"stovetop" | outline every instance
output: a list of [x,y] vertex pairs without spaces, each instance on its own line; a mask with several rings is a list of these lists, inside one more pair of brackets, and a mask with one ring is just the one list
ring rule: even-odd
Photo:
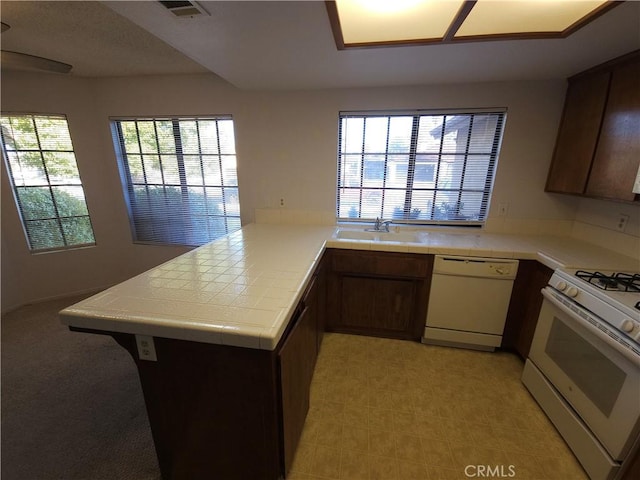
[[583,270],[561,269],[555,270],[549,282],[549,286],[568,300],[587,310],[625,336],[640,345],[640,291],[636,287],[635,279],[640,276],[634,273],[619,275],[619,272],[603,271],[593,275]]
[[[614,309],[619,311],[632,320],[640,323],[640,273],[631,272],[583,270],[559,269],[554,272],[551,285],[555,287],[558,281],[563,281],[581,291],[587,292],[600,301],[604,302]],[[577,295],[574,299],[577,303],[582,303],[586,296]],[[589,309],[589,305],[584,305]]]
[[622,292],[640,292],[640,274],[635,273],[615,272],[604,273],[599,271],[592,271],[578,270],[575,274],[575,276],[603,290]]

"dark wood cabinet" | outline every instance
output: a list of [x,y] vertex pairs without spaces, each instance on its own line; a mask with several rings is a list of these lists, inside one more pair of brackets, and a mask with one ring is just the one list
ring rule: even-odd
[[611,78],[611,86],[598,143],[593,162],[586,190],[587,195],[596,197],[632,201],[636,198],[632,190],[634,182],[640,163],[640,58],[634,62],[626,63],[613,70]]
[[317,335],[316,312],[312,306],[304,306],[295,325],[287,337],[278,355],[278,362],[280,371],[283,439],[283,452],[284,469],[287,473],[291,466],[304,424],[309,407],[309,394],[317,353]]
[[157,361],[139,360],[135,338],[133,334],[111,333],[119,344],[129,351],[137,367],[162,477],[164,480],[217,478],[234,479],[258,478],[277,479],[281,476],[280,410],[276,393],[278,383],[275,354],[271,351],[154,337]]
[[153,337],[158,361],[139,360],[135,335],[70,327],[76,331],[110,335],[129,352],[137,366],[160,468],[163,479],[280,479],[290,470],[309,407],[309,392],[318,352],[321,335],[324,299],[320,295],[326,283],[322,263],[309,282],[283,337],[274,351]]
[[546,286],[553,273],[553,270],[534,260],[520,260],[518,271],[513,288],[505,325],[501,347],[510,350],[514,350],[525,360],[528,356],[531,345],[543,299],[541,289]]
[[396,338],[418,340],[422,336],[425,323],[429,284],[433,260],[433,256],[416,254],[344,250],[331,250],[329,254],[331,267],[328,276],[327,305],[327,330],[336,332],[362,334]]
[[624,463],[623,470],[621,477],[621,480],[637,480],[640,476],[640,447],[635,452],[631,454],[627,461]]
[[364,329],[373,328],[381,332],[386,331],[399,334],[406,332],[411,332],[413,308],[417,293],[416,282],[412,280],[402,280],[382,278],[370,278],[346,275],[342,277],[340,318],[344,326]]
[[319,353],[322,342],[324,332],[326,328],[327,306],[327,292],[328,284],[327,280],[328,276],[328,265],[327,256],[324,254],[316,270],[316,282],[315,293],[316,297],[315,302],[317,314],[316,313],[317,335],[317,350]]
[[565,104],[554,153],[554,159],[549,172],[546,187],[547,191],[554,192],[580,194],[584,192],[589,176],[590,167],[597,143],[598,136],[606,102],[610,76],[610,72],[606,71],[586,76],[578,77],[569,81]]
[[640,71],[640,51],[636,51],[570,78],[561,122],[545,189],[550,192],[567,193],[614,200],[633,201],[636,197],[632,190],[634,180],[640,166]]

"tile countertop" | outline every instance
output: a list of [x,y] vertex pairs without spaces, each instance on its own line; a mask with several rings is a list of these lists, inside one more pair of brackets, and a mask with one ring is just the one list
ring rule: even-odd
[[62,323],[71,326],[98,330],[120,332],[270,350],[275,349],[302,294],[305,286],[321,256],[326,239],[333,233],[335,227],[264,225],[251,224],[227,236],[193,250],[59,312]]
[[640,271],[640,258],[633,258],[569,237],[531,236],[473,233],[447,233],[424,230],[421,234],[421,243],[387,242],[336,239],[334,226],[321,226],[250,224],[238,231],[178,257],[63,310],[60,315],[63,324],[82,328],[120,332],[270,350],[275,349],[320,258],[324,247],[334,248],[527,259],[537,260],[551,268],[566,267],[629,271]]
[[[527,259],[537,260],[553,269],[560,267],[626,271],[631,272],[640,272],[640,239],[638,243],[638,258],[633,258],[602,247],[569,237],[502,234],[483,233],[478,231],[473,231],[466,233],[454,232],[450,229],[440,228],[439,230],[429,229],[405,229],[400,231],[413,231],[420,232],[420,243],[394,242],[385,242],[362,240],[338,239],[335,234],[327,241],[326,247],[335,248],[438,254],[480,256],[485,257]],[[357,228],[341,227],[342,230],[358,230]]]

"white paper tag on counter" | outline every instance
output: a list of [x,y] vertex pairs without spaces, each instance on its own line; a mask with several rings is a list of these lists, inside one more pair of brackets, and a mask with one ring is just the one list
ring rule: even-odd
[[633,193],[640,194],[640,167],[639,167],[635,180],[634,185],[632,191]]

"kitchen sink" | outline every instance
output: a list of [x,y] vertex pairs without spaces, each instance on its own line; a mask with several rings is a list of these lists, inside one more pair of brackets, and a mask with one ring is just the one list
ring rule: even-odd
[[360,230],[339,229],[335,235],[335,238],[349,240],[360,240],[382,242],[396,242],[419,243],[423,242],[421,232],[391,232]]
[[419,232],[384,232],[379,234],[379,241],[407,242],[414,243],[423,243],[422,236],[424,235]]
[[356,240],[364,240],[373,241],[380,232],[374,232],[359,230],[347,230],[339,229],[335,235],[335,238],[339,239]]

